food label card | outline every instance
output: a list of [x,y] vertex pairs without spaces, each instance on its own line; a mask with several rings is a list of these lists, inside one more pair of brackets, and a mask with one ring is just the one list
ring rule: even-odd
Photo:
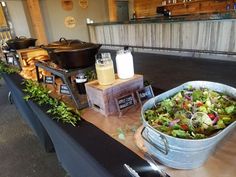
[[44,83],[49,84],[53,84],[54,86],[55,82],[55,76],[53,75],[51,76],[44,76]]
[[121,116],[122,115],[122,111],[126,110],[126,109],[130,108],[136,104],[134,96],[134,94],[132,93],[125,95],[115,99],[116,100],[116,104],[119,112]]
[[7,59],[8,64],[14,64],[14,58],[12,56],[8,56]]
[[62,84],[61,86],[60,84],[60,93],[66,95],[70,95],[70,92],[66,84]]
[[18,66],[18,64],[16,60],[13,60],[13,65]]
[[141,89],[140,88],[137,92],[136,90],[136,93],[138,97],[139,103],[142,105],[143,102],[149,99],[154,97],[154,95],[151,85],[145,87]]

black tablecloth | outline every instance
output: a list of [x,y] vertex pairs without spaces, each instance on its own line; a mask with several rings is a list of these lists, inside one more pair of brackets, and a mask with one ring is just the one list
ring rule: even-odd
[[23,81],[22,77],[19,74],[9,75],[4,74],[2,75],[8,87],[12,94],[11,95],[13,99],[15,105],[17,109],[21,115],[21,119],[22,117],[27,123],[33,131],[34,133],[38,138],[41,144],[42,145],[46,152],[54,152],[54,147],[52,142],[47,132],[43,126],[40,121],[32,110],[29,106],[27,102],[23,99],[24,95],[22,91],[23,87],[22,83]]
[[[47,109],[46,107],[40,107],[30,100],[27,104],[28,104],[36,116],[48,133],[52,141],[58,158],[62,165],[72,177],[130,177],[130,174],[124,169],[123,164],[127,164],[137,171],[141,177],[154,177],[158,176],[151,168],[148,163],[130,150],[118,142],[90,123],[84,120],[80,122],[78,127],[74,127],[70,125],[63,124],[52,119],[45,113]],[[15,74],[13,75],[9,75],[4,77],[13,89],[13,96],[23,89],[20,76]],[[17,97],[17,101],[23,97],[23,93],[21,93],[22,97],[21,98]],[[31,126],[35,126],[35,124],[31,122]]]

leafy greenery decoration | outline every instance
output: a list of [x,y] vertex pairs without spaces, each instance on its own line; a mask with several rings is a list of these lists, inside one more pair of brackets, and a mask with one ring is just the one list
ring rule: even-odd
[[[72,111],[75,110],[69,107],[63,102],[49,96],[49,95],[51,91],[44,87],[38,83],[32,80],[25,80],[23,84],[27,87],[23,90],[27,95],[23,99],[27,100],[31,99],[36,102],[40,105],[46,104],[50,105],[50,109],[47,110],[47,114],[48,113],[54,117],[52,118],[62,122],[63,123],[68,123],[74,126],[76,126],[76,125],[80,119],[80,113],[78,110]],[[19,69],[15,67],[11,67],[7,65],[1,60],[0,61],[0,74],[5,73],[10,74],[19,72]]]
[[40,105],[46,104],[50,105],[50,109],[47,110],[47,113],[51,115],[52,115],[53,119],[57,119],[55,120],[60,121],[63,123],[66,123],[76,126],[76,125],[80,119],[80,112],[77,110],[73,111],[73,108],[68,107],[65,103],[54,98],[50,97],[50,95],[49,95],[51,91],[39,84],[39,83],[32,80],[25,80],[23,84],[27,87],[23,90],[27,95],[24,98],[26,101],[30,99],[31,99]]
[[[6,64],[1,60],[0,61],[0,74],[5,73],[10,74],[19,72],[19,69],[15,67],[11,67]],[[0,78],[1,80],[1,75]]]

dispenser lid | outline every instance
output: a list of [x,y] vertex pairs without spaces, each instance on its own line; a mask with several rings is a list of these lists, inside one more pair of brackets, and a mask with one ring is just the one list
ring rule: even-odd
[[131,51],[129,47],[130,46],[124,46],[124,48],[120,50],[117,51],[117,55],[129,53],[131,53]]
[[96,60],[96,63],[103,64],[110,63],[112,61],[111,58],[111,54],[109,53],[99,53],[95,56]]

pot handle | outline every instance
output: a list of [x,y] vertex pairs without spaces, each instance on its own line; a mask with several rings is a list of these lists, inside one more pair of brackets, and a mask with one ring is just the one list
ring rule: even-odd
[[66,38],[62,37],[59,39],[59,42],[65,41],[68,45],[68,42]]
[[164,138],[166,137],[160,134],[159,135],[163,142],[164,146],[164,148],[161,147],[156,144],[149,138],[144,136],[144,130],[146,129],[148,135],[148,129],[145,128],[147,127],[144,127],[141,132],[141,135],[143,139],[159,151],[166,155],[168,154],[169,150],[168,146],[168,142],[166,138]]
[[20,36],[15,38],[19,39],[26,39],[26,37],[24,36]]

